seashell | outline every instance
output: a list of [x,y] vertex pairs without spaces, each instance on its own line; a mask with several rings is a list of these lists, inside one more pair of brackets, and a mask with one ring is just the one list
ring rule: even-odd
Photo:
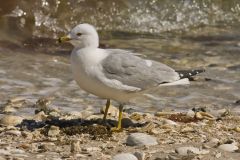
[[114,156],[112,160],[138,160],[137,157],[130,153],[120,153],[122,154],[118,154]]
[[129,135],[126,141],[127,145],[132,146],[141,146],[145,145],[148,146],[152,145],[156,145],[159,143],[156,140],[156,138],[152,136],[142,133],[133,133]]
[[204,112],[197,112],[195,116],[196,116],[196,118],[201,120],[204,119],[211,120],[215,120],[216,118],[212,115],[208,113]]

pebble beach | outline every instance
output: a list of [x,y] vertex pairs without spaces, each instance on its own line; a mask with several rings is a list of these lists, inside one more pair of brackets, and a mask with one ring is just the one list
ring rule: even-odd
[[[240,154],[240,17],[240,0],[219,0],[215,1],[205,0],[156,0],[140,1],[118,0],[84,0],[72,1],[56,0],[20,1],[1,1],[0,11],[0,160],[79,160],[224,160],[240,160]],[[121,132],[112,132],[111,128],[116,127],[118,116],[118,102],[111,100],[111,106],[105,123],[102,122],[106,101],[85,91],[78,86],[73,77],[71,69],[70,56],[73,46],[69,43],[59,43],[58,38],[68,34],[71,29],[80,23],[88,23],[96,27],[100,38],[99,47],[103,49],[112,49],[117,48],[129,51],[141,58],[157,61],[172,67],[175,71],[201,69],[206,71],[192,78],[190,85],[157,88],[150,92],[148,96],[141,97],[123,107],[123,128]]]
[[240,142],[240,120],[239,113],[231,111],[227,109],[213,110],[207,110],[203,108],[194,108],[185,112],[167,111],[159,111],[154,114],[138,112],[127,113],[129,111],[124,111],[123,128],[122,132],[111,132],[111,127],[115,126],[117,122],[118,109],[114,106],[110,106],[107,123],[103,124],[102,121],[104,106],[97,113],[90,110],[84,110],[80,112],[76,112],[63,113],[56,108],[48,107],[51,102],[47,99],[43,98],[38,100],[34,105],[36,109],[34,115],[25,117],[12,114],[19,108],[24,107],[28,102],[25,100],[16,98],[8,101],[1,111],[6,114],[2,114],[0,121],[0,159],[12,159],[16,160],[31,159],[73,159],[126,160],[157,160],[214,159],[232,159],[237,160],[240,156],[239,144]]

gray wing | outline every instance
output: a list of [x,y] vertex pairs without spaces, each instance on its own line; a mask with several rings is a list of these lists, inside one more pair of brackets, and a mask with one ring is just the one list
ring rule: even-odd
[[125,85],[143,89],[147,89],[158,85],[164,83],[172,82],[176,81],[180,79],[178,73],[177,73],[171,68],[164,64],[154,61],[150,60],[146,60],[136,56],[129,52],[124,50],[120,50],[108,49],[109,50],[105,50],[110,53],[109,54],[102,62],[102,66],[104,75],[109,79],[120,81],[121,83]]

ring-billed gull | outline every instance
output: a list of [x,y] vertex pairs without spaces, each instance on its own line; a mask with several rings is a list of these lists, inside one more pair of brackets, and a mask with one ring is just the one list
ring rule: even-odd
[[204,71],[205,70],[200,70],[182,71],[178,72],[166,65],[156,61],[143,59],[126,50],[118,49],[103,49],[99,48],[99,38],[96,30],[91,24],[79,24],[71,30],[69,34],[66,36],[59,38],[59,42],[69,41],[74,47],[71,54],[71,67],[74,78],[78,84],[82,89],[99,97],[107,99],[107,101],[103,119],[105,122],[110,103],[110,99],[118,101],[120,103],[119,110],[118,124],[115,130],[121,130],[121,125],[123,106],[125,104],[132,98],[143,93],[147,90],[160,86],[179,85],[189,84],[188,78]]

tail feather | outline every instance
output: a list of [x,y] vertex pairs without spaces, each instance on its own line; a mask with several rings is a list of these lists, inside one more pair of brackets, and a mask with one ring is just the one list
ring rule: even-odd
[[158,85],[161,86],[169,86],[182,85],[186,85],[190,84],[189,79],[187,78],[183,78],[185,79],[181,79],[177,81],[169,83],[165,83]]
[[205,70],[203,69],[200,69],[196,70],[180,70],[176,71],[179,75],[181,80],[182,79],[187,78],[191,80],[193,76],[194,76],[200,73],[205,72]]

